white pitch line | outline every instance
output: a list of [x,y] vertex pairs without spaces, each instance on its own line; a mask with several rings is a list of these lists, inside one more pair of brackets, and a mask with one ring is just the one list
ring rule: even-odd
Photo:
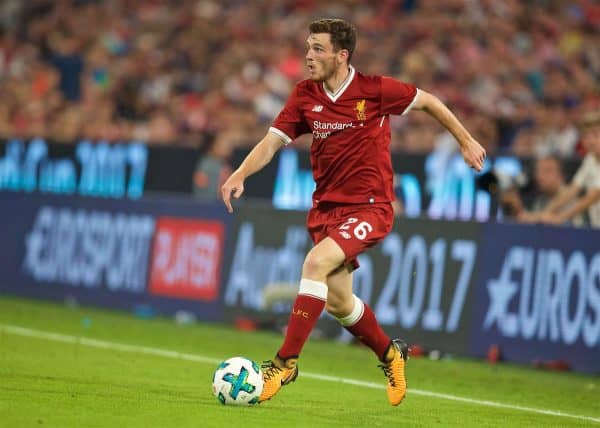
[[[444,399],[461,402],[477,405],[515,410],[554,416],[573,418],[600,423],[600,418],[588,417],[590,416],[576,415],[557,411],[507,404],[485,400],[480,400],[423,390],[409,388],[409,393],[412,394]],[[336,382],[376,389],[385,389],[384,385],[377,383],[317,374],[301,372],[300,376],[327,381]]]
[[[97,348],[144,354],[209,364],[219,364],[221,360],[215,358],[157,348],[124,344],[108,341],[100,340],[43,331],[12,325],[0,324],[0,331],[4,333],[73,344],[77,344]],[[410,394],[425,396],[483,406],[501,408],[545,415],[569,418],[600,423],[600,418],[574,414],[551,410],[508,404],[485,400],[480,400],[441,393],[409,388]],[[336,382],[375,389],[385,389],[382,384],[351,379],[306,372],[301,372],[300,376],[325,381]]]

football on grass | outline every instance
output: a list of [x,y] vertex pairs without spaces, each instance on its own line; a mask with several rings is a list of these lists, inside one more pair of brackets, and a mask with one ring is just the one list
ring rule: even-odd
[[242,357],[232,357],[220,363],[215,372],[213,378],[213,393],[222,404],[227,405],[252,405],[257,403],[263,388],[263,380],[260,366],[255,362],[249,359]]

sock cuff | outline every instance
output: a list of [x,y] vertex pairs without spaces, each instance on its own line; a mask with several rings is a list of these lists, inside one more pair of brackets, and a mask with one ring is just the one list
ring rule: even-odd
[[350,314],[344,317],[338,319],[340,324],[345,327],[349,327],[355,324],[362,318],[364,311],[364,304],[361,299],[354,295],[353,294],[354,301],[354,305],[353,309]]
[[311,280],[306,278],[301,278],[300,285],[298,295],[305,295],[317,298],[317,299],[325,301],[327,300],[327,296],[328,288],[326,284],[322,282],[318,281]]

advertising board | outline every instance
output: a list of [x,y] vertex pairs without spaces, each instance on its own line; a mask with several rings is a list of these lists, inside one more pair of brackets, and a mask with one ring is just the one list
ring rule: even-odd
[[487,224],[481,238],[481,256],[475,307],[471,332],[471,352],[475,355],[484,355],[491,345],[497,345],[504,359],[528,363],[535,362],[562,361],[575,370],[600,373],[600,232],[593,230],[582,230],[567,228],[494,224]]
[[[402,219],[397,221],[391,234],[381,243],[360,256],[361,267],[354,272],[354,292],[372,307],[377,317],[388,333],[425,346],[442,348],[452,352],[466,353],[468,346],[468,330],[478,251],[477,241],[480,225],[476,223],[438,222],[427,220]],[[234,319],[242,314],[263,320],[280,316],[285,323],[291,302],[297,292],[304,256],[312,245],[305,228],[305,213],[290,211],[274,211],[270,208],[244,206],[237,211],[233,228],[231,252],[226,258],[231,261],[225,277],[224,302],[229,319]],[[328,336],[339,336],[343,331],[329,315],[323,315],[319,328]]]
[[0,192],[0,233],[4,245],[2,261],[0,265],[0,293],[57,300],[74,299],[84,304],[126,309],[144,305],[154,312],[167,314],[180,310],[190,311],[202,319],[218,320],[221,316],[220,293],[221,275],[230,219],[221,205],[201,203],[184,198],[146,198],[134,201],[125,199],[105,199],[5,192]]

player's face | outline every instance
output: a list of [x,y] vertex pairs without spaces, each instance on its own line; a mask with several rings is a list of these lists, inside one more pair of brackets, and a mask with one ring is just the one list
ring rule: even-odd
[[343,59],[345,54],[341,51],[335,52],[328,33],[316,33],[309,36],[307,40],[307,51],[306,58],[309,76],[310,79],[317,82],[326,81],[334,75],[337,69],[344,63]]

